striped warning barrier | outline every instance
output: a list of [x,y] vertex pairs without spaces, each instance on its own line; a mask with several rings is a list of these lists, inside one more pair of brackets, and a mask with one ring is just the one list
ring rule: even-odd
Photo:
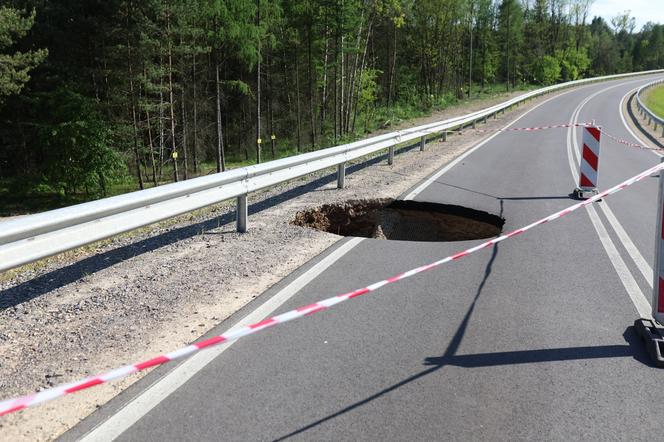
[[[640,318],[635,321],[634,326],[636,332],[642,339],[653,364],[657,367],[664,368],[664,328],[661,326],[664,325],[664,169],[660,169],[657,214],[655,257],[655,263],[653,275],[652,318]],[[664,157],[661,164],[664,164]]]
[[575,190],[575,195],[581,199],[585,199],[597,194],[598,171],[600,150],[600,128],[593,124],[584,126],[583,135],[583,144],[582,157],[580,162],[579,185]]
[[656,246],[653,289],[652,308],[652,315],[655,320],[661,324],[664,324],[664,218],[664,172],[660,172],[659,183],[658,209],[657,210],[658,217],[656,235]]
[[76,392],[128,376],[135,373],[178,359],[189,356],[203,349],[242,338],[271,327],[323,311],[338,304],[373,292],[386,285],[395,283],[433,269],[447,263],[461,259],[480,250],[489,248],[500,242],[522,234],[533,228],[563,217],[602,198],[615,193],[664,169],[664,163],[661,163],[592,197],[516,230],[455,254],[405,272],[356,290],[328,298],[264,320],[257,323],[230,331],[153,358],[146,361],[124,366],[106,373],[86,378],[82,380],[58,386],[29,395],[0,402],[0,416],[15,412]]

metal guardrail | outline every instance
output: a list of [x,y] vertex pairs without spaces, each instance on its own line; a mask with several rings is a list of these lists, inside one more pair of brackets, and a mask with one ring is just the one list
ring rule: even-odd
[[662,137],[664,137],[664,119],[658,116],[645,105],[642,100],[641,96],[642,92],[653,87],[664,84],[664,79],[659,79],[659,80],[649,83],[639,88],[636,93],[637,103],[637,108],[639,113],[643,118],[648,120],[648,125],[654,124],[654,130],[657,131],[659,125],[662,127]]
[[459,117],[394,132],[326,149],[166,185],[6,221],[0,223],[0,272],[60,253],[233,198],[237,198],[237,230],[243,233],[247,228],[247,196],[251,193],[305,175],[331,167],[337,167],[337,186],[343,189],[346,164],[353,160],[388,149],[388,164],[393,164],[395,147],[400,144],[419,139],[421,151],[425,148],[427,137],[442,135],[444,141],[447,131],[463,128],[477,123],[535,97],[567,88],[599,81],[664,72],[657,70],[592,78],[559,84],[532,91],[491,107]]

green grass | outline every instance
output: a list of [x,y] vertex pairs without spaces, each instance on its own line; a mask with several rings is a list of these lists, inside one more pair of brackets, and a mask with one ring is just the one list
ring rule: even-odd
[[653,88],[649,92],[645,98],[645,105],[660,118],[664,118],[664,85]]
[[[302,133],[301,149],[297,149],[295,137],[278,137],[276,145],[276,155],[272,157],[270,140],[264,140],[262,158],[264,162],[296,155],[301,153],[333,146],[365,138],[371,133],[377,130],[390,130],[405,121],[430,115],[434,112],[488,98],[499,97],[506,94],[505,85],[490,85],[482,90],[478,86],[474,87],[471,98],[459,99],[451,95],[445,95],[428,103],[417,102],[413,103],[397,103],[391,107],[378,107],[368,115],[358,115],[355,124],[355,130],[335,140],[333,135],[322,136],[318,134],[315,149],[312,149],[307,130]],[[24,180],[0,179],[0,217],[41,212],[96,199],[86,194],[64,195],[40,184],[31,185]],[[118,182],[108,185],[107,196],[114,196],[138,190],[138,179],[133,175],[128,175]],[[255,164],[255,150],[251,147],[248,160],[244,152],[227,153],[226,168],[228,170]],[[216,172],[216,162],[201,162],[198,174],[189,173],[189,178],[205,175]],[[159,185],[172,182],[173,171],[171,165],[165,165]],[[534,89],[540,86],[523,85],[516,90],[523,91]],[[149,175],[144,181],[145,188],[154,187]],[[326,128],[327,133],[332,132],[332,128]]]

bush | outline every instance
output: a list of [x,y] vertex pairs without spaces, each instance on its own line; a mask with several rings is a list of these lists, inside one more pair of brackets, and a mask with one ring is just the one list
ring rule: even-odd
[[542,84],[548,85],[555,84],[561,77],[561,66],[558,60],[554,57],[546,55],[548,56],[544,56],[540,65],[541,70],[538,75],[541,80]]
[[97,110],[95,101],[65,88],[60,88],[45,98],[43,104],[49,120],[39,126],[38,136],[43,152],[43,171],[46,184],[67,194],[83,191],[88,195],[105,196],[108,185],[121,179],[126,173],[126,165],[122,158],[110,145],[111,131]]

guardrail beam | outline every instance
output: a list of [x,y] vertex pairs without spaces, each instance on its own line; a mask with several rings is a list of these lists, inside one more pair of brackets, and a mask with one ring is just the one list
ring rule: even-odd
[[[460,135],[464,128],[486,120],[492,115],[497,119],[497,113],[514,108],[517,104],[549,92],[598,81],[655,73],[662,74],[664,70],[658,70],[585,79],[532,91],[485,109],[461,116],[316,151],[246,167],[86,203],[11,220],[0,222],[0,272],[91,243],[231,199],[237,199],[237,231],[247,231],[247,200],[250,193],[321,170],[327,169],[389,149],[388,164],[393,165],[396,145],[404,143],[415,143],[432,134],[441,134],[444,141],[457,130]],[[338,187],[344,187],[345,166],[338,170]],[[637,105],[645,117],[649,112],[638,99]],[[664,127],[664,121],[653,114],[652,119]],[[641,89],[658,83],[653,81]]]

